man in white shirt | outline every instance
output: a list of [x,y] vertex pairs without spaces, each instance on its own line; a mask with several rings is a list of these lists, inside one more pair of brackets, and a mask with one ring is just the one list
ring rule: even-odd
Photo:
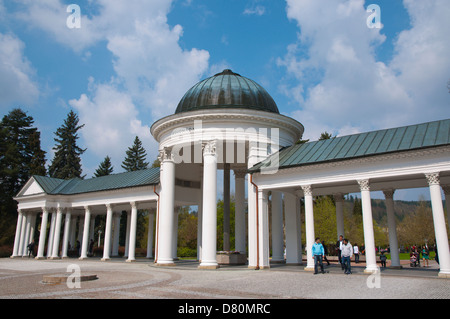
[[353,249],[352,245],[348,242],[348,239],[344,239],[343,242],[341,253],[342,262],[344,266],[344,270],[345,274],[351,274],[351,265],[350,261],[353,254]]

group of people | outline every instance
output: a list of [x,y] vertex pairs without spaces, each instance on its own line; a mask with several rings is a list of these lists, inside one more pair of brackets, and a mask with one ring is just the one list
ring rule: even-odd
[[[348,239],[344,238],[340,234],[339,239],[336,243],[336,249],[338,256],[339,263],[344,273],[348,275],[352,273],[351,268],[351,259],[355,254],[355,262],[358,263],[359,261],[359,256],[361,253],[357,244],[352,246]],[[319,266],[322,273],[326,273],[323,266],[323,260],[325,260],[329,266],[330,264],[326,257],[327,253],[326,245],[321,242],[319,237],[317,237],[312,247],[312,255],[314,259],[314,274],[319,274]]]
[[[422,254],[423,267],[429,267],[430,251],[427,244],[421,247],[412,246],[410,250],[410,258],[411,266],[414,267],[420,267],[420,254]],[[436,260],[438,263],[438,259],[436,256]]]

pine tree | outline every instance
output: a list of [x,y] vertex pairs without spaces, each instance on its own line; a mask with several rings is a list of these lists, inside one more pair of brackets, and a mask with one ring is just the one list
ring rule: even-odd
[[54,138],[56,145],[53,149],[55,151],[55,155],[49,168],[49,174],[51,177],[63,179],[82,178],[81,157],[80,157],[87,149],[82,149],[77,145],[77,141],[79,138],[77,133],[84,125],[78,125],[79,121],[78,115],[71,110],[65,120],[63,125],[55,131],[56,138]]
[[126,150],[126,157],[121,166],[127,171],[134,171],[146,169],[148,167],[149,163],[146,162],[146,157],[147,155],[145,150],[142,145],[142,143],[136,135],[133,145]]
[[100,164],[97,170],[95,171],[94,176],[97,177],[109,175],[113,173],[113,167],[111,163],[111,160],[109,156],[106,156],[104,160]]
[[36,174],[45,175],[45,153],[40,147],[40,134],[33,125],[34,121],[33,118],[17,107],[5,115],[0,123],[0,235],[0,245],[13,241],[15,220],[17,215],[17,204],[13,199],[32,175]]

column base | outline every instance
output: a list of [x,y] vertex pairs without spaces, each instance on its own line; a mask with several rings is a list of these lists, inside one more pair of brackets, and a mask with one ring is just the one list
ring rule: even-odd
[[126,262],[131,263],[132,262],[136,262],[136,259],[127,259]]
[[47,258],[50,260],[58,260],[62,258],[58,257],[54,257],[52,256]]
[[450,278],[450,273],[448,272],[439,272],[438,275],[439,278]]
[[109,258],[101,258],[101,261],[108,261],[111,259]]
[[155,266],[161,267],[165,267],[166,266],[171,267],[175,266],[175,263],[155,263]]
[[220,268],[220,266],[218,265],[201,265],[201,263],[198,267],[198,269],[207,269],[212,270]]
[[310,271],[314,272],[315,271],[314,266],[307,266],[303,269],[306,271]]
[[381,271],[377,268],[373,269],[375,268],[365,268],[363,272],[365,274],[373,274],[378,272]]
[[89,258],[87,257],[80,257],[77,259],[82,260],[86,260]]
[[33,259],[38,260],[42,260],[46,259],[46,257],[42,257],[44,256],[40,257],[37,256]]
[[10,259],[22,258],[22,256],[10,256]]

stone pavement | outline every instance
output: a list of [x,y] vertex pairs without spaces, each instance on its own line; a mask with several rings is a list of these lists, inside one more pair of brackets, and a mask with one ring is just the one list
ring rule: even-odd
[[[53,260],[15,259],[3,258],[0,261],[0,299],[78,299],[82,298],[107,299],[156,299],[163,298],[188,300],[195,299],[237,299],[336,298],[365,299],[380,298],[389,299],[393,298],[406,299],[448,299],[450,295],[450,279],[437,278],[438,270],[435,264],[427,268],[382,269],[379,276],[363,274],[364,266],[359,264],[353,266],[353,275],[347,275],[335,264],[326,267],[329,273],[316,275],[303,270],[304,266],[294,266],[274,263],[269,270],[250,270],[245,266],[225,266],[215,270],[198,270],[198,262],[179,260],[174,267],[159,267],[147,259],[138,259],[133,263],[128,263],[119,258],[104,262],[96,258],[81,261],[77,259]],[[44,275],[65,274],[76,275],[73,271],[78,268],[80,274],[97,274],[98,280],[80,282],[79,288],[62,283],[58,284],[46,284],[42,282]]]

